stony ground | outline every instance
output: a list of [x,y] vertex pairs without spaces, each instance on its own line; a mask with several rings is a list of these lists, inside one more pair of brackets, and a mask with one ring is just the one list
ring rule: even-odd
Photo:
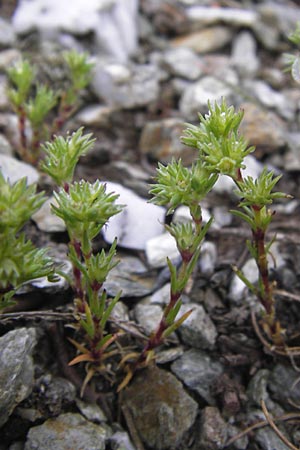
[[[37,64],[41,79],[56,87],[63,79],[60,62],[61,50],[73,48],[90,52],[95,65],[91,86],[82,94],[80,108],[67,124],[64,131],[75,130],[82,125],[98,139],[94,150],[79,163],[76,178],[107,181],[108,189],[120,193],[120,202],[127,205],[126,213],[116,217],[95,244],[98,249],[105,247],[118,235],[120,264],[113,272],[105,285],[110,296],[122,289],[123,294],[110,323],[111,330],[121,327],[125,333],[120,343],[121,350],[142,348],[142,335],[153,331],[168,299],[169,285],[166,256],[177,259],[176,248],[163,232],[165,210],[147,203],[149,187],[158,161],[165,163],[179,156],[189,165],[196,155],[179,143],[185,121],[197,123],[197,112],[207,112],[207,101],[225,97],[228,103],[245,111],[242,130],[251,145],[256,145],[255,157],[247,159],[247,172],[255,176],[267,165],[283,175],[278,188],[292,195],[293,199],[278,202],[271,232],[277,235],[273,250],[275,264],[271,261],[271,276],[277,283],[276,299],[278,315],[285,329],[289,346],[299,346],[300,288],[299,183],[300,161],[300,139],[299,124],[300,88],[284,70],[283,53],[295,51],[286,37],[300,20],[300,10],[296,1],[124,0],[75,2],[37,0],[13,2],[3,0],[0,5],[0,165],[3,173],[13,181],[24,175],[51,193],[49,181],[34,168],[19,160],[16,120],[6,95],[7,82],[6,69],[24,54]],[[227,211],[237,204],[231,187],[225,180],[221,180],[205,203],[204,216],[215,218],[197,267],[183,299],[183,309],[193,308],[194,312],[181,328],[157,354],[157,364],[139,372],[127,388],[117,395],[116,386],[124,375],[113,359],[105,375],[94,378],[81,399],[79,393],[85,369],[68,367],[75,351],[66,338],[72,336],[72,292],[62,280],[53,286],[43,280],[26,287],[20,293],[16,310],[0,315],[0,449],[169,450],[285,450],[289,448],[268,425],[261,404],[262,400],[281,431],[297,449],[300,444],[300,398],[298,358],[278,355],[263,343],[255,327],[252,311],[257,311],[258,305],[233,274],[231,267],[235,263],[255,280],[256,272],[244,243],[250,232]],[[56,259],[67,264],[67,236],[61,223],[54,220],[45,207],[24,230],[38,246],[49,246]],[[182,209],[175,213],[182,220],[186,220],[186,211]]]

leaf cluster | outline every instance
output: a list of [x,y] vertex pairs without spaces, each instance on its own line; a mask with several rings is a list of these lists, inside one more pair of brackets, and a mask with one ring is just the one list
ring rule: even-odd
[[81,181],[70,184],[67,191],[62,187],[58,193],[54,191],[54,195],[57,205],[53,204],[52,207],[53,212],[65,222],[70,238],[81,243],[84,252],[86,253],[85,249],[90,248],[90,241],[95,238],[102,228],[112,216],[116,215],[121,211],[122,207],[114,203],[119,195],[111,193],[106,193],[106,186],[97,180],[94,184],[81,179]]
[[204,115],[199,114],[200,125],[196,126],[191,124],[187,124],[187,128],[184,132],[182,139],[183,143],[199,150],[199,157],[205,164],[208,171],[212,173],[227,175],[235,179],[239,170],[244,168],[243,159],[250,153],[254,151],[254,147],[248,147],[247,141],[239,134],[238,129],[243,117],[243,111],[236,112],[233,106],[228,107],[224,98],[220,105],[216,101],[213,105],[208,102],[208,113]]
[[45,276],[54,279],[54,269],[52,260],[47,255],[47,249],[36,249],[31,241],[26,239],[24,233],[17,234],[30,218],[33,213],[37,211],[45,200],[43,193],[36,193],[36,185],[27,186],[27,180],[24,178],[11,185],[0,171],[0,239],[1,243],[0,250],[0,309],[1,309],[13,303],[11,299],[16,290],[24,283]]
[[43,152],[45,153],[45,157],[40,166],[42,170],[50,176],[56,182],[58,186],[62,186],[65,183],[70,183],[72,180],[74,175],[74,171],[80,157],[85,155],[90,151],[94,144],[95,140],[91,134],[82,135],[83,129],[82,127],[72,134],[72,135],[65,138],[61,136],[57,136],[53,141],[49,141],[42,145]]

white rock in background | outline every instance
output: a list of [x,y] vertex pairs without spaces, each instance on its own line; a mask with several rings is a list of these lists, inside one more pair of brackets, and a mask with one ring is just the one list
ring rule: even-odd
[[185,120],[196,120],[198,116],[198,112],[203,113],[207,113],[207,103],[209,100],[212,104],[216,101],[220,102],[223,97],[226,98],[229,104],[233,102],[233,92],[231,88],[222,81],[211,76],[207,76],[200,79],[200,80],[190,84],[185,90],[180,100],[179,106],[180,112],[183,116]]
[[138,4],[137,0],[73,0],[71,5],[68,0],[20,0],[12,20],[15,31],[19,34],[24,34],[36,29],[42,34],[58,38],[59,32],[68,32],[76,35],[94,32],[99,51],[105,52],[120,61],[126,61],[131,54],[136,50],[137,44],[137,10]]
[[201,6],[196,5],[186,9],[187,17],[191,20],[193,24],[197,24],[200,26],[212,24],[220,22],[225,23],[232,25],[245,26],[250,27],[254,25],[258,18],[258,14],[254,11],[244,9],[232,8],[224,8],[220,7],[214,8],[210,6],[209,7]]
[[132,65],[127,65],[119,63],[108,63],[98,58],[95,63],[94,75],[91,84],[95,94],[109,106],[129,109],[147,105],[152,102],[158,99],[160,87],[159,86],[160,75],[156,66],[149,64]]
[[176,244],[175,240],[169,233],[165,233],[153,238],[148,240],[146,244],[146,254],[147,260],[150,266],[154,268],[164,267],[167,263],[166,259],[167,257],[171,260],[175,259],[179,257],[179,253]]
[[23,177],[27,177],[27,182],[29,185],[38,182],[40,177],[39,172],[35,168],[28,164],[20,161],[12,157],[5,155],[0,154],[0,169],[4,177],[9,180],[12,185],[14,183]]
[[237,69],[240,74],[248,78],[255,75],[259,68],[260,62],[257,55],[257,44],[255,39],[252,34],[248,31],[243,31],[238,34],[233,43],[232,49],[232,53],[231,58],[233,66]]
[[113,192],[119,194],[118,204],[126,205],[123,211],[110,219],[108,225],[103,230],[104,239],[111,244],[116,236],[118,239],[118,245],[128,248],[140,250],[144,250],[147,242],[152,238],[161,234],[164,229],[165,209],[147,202],[147,200],[138,196],[132,191],[116,183],[106,182],[106,192]]
[[32,217],[33,220],[41,231],[49,232],[64,232],[66,229],[64,221],[59,217],[52,213],[51,208],[51,204],[57,204],[54,197],[49,197],[44,203],[41,207]]

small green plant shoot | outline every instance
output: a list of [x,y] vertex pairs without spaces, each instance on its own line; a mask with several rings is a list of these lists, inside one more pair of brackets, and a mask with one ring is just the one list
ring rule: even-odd
[[83,343],[71,340],[79,353],[70,363],[71,365],[83,362],[87,363],[87,374],[82,387],[82,394],[86,385],[96,372],[105,373],[104,361],[116,353],[116,349],[111,349],[112,345],[118,337],[118,333],[112,334],[108,333],[106,325],[112,311],[120,297],[121,291],[112,299],[108,299],[103,286],[108,274],[117,263],[115,259],[117,241],[115,240],[108,252],[103,251],[94,254],[92,246],[94,239],[112,216],[116,215],[122,210],[122,206],[115,203],[119,195],[106,192],[106,186],[98,181],[92,183],[82,180],[78,182],[73,182],[73,176],[75,168],[80,156],[86,154],[92,147],[94,143],[91,134],[82,135],[83,130],[81,128],[66,138],[56,136],[52,142],[47,142],[43,147],[46,156],[41,165],[42,169],[53,178],[59,187],[59,191],[54,193],[56,203],[52,205],[53,212],[64,221],[70,238],[69,249],[69,257],[73,266],[73,278],[69,280],[75,294],[75,315],[77,322],[77,327],[83,334]]
[[[37,73],[37,68],[25,59],[19,62],[14,66],[8,69],[8,78],[11,86],[8,90],[8,96],[13,108],[17,115],[20,140],[18,151],[22,159],[36,165],[40,158],[40,144],[44,141],[60,131],[67,120],[77,110],[80,93],[89,83],[91,76],[91,71],[93,64],[88,62],[88,58],[87,54],[74,51],[70,51],[63,54],[64,61],[66,65],[69,76],[68,86],[60,91],[55,93],[49,86],[38,84],[35,80]],[[30,126],[30,132],[28,129],[28,123]]]
[[39,249],[34,246],[31,241],[26,239],[25,235],[21,231],[26,222],[31,218],[32,214],[38,210],[45,200],[43,193],[36,193],[36,185],[27,186],[27,180],[24,178],[11,185],[0,172],[0,283],[0,310],[12,305],[15,303],[13,297],[19,288],[25,283],[41,277],[45,276],[54,282],[54,266],[52,260],[47,254],[47,249]]

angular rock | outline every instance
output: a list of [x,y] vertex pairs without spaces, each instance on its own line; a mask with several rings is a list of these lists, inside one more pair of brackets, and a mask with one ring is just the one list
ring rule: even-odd
[[157,100],[159,96],[160,89],[159,82],[159,76],[157,67],[149,64],[139,65],[133,65],[129,66],[115,63],[105,63],[101,60],[97,60],[95,66],[94,75],[92,81],[92,86],[95,93],[100,99],[105,101],[108,106],[129,109],[135,108],[147,105]]
[[107,435],[107,428],[92,423],[83,418],[80,414],[66,413],[52,419],[49,419],[41,425],[33,427],[29,430],[24,450],[71,450],[105,450],[105,443]]
[[233,93],[231,88],[222,81],[210,76],[207,76],[194,83],[190,84],[185,90],[180,100],[179,107],[181,113],[186,120],[197,120],[199,111],[202,114],[207,112],[207,105],[208,99],[212,104],[216,101],[220,102],[223,97],[227,98],[228,104],[233,103]]
[[257,54],[257,47],[256,42],[253,36],[250,32],[246,31],[241,31],[235,39],[233,44],[232,51],[231,60],[233,65],[237,70],[239,74],[247,78],[255,76],[259,68],[260,63]]
[[[4,135],[0,134],[0,154],[1,154],[12,157],[13,150],[8,140],[6,139]],[[0,86],[0,96],[1,94],[1,84]]]
[[135,317],[138,324],[142,326],[145,331],[145,334],[149,336],[152,332],[156,330],[159,324],[162,317],[162,310],[161,306],[157,305],[152,305],[140,303],[135,306],[134,311]]
[[179,138],[183,135],[183,131],[186,127],[182,120],[175,118],[168,118],[157,121],[147,122],[142,131],[139,144],[141,153],[147,155],[152,160],[161,162],[164,164],[168,164],[173,158],[177,159],[181,158],[184,165],[190,165],[196,158],[198,154],[198,150],[184,145]]
[[30,31],[37,30],[42,34],[47,34],[54,38],[58,39],[58,35],[63,31],[76,35],[80,34],[83,35],[93,31],[98,49],[120,61],[126,61],[130,55],[136,50],[137,42],[137,10],[138,2],[135,0],[129,0],[125,3],[121,0],[90,0],[87,2],[84,0],[73,0],[71,9],[66,3],[56,0],[33,0],[29,2],[23,0],[20,1],[13,17],[13,24],[15,31],[19,34],[29,33]]
[[115,183],[106,182],[107,192],[113,192],[120,195],[116,203],[125,205],[123,211],[110,219],[106,227],[102,230],[105,240],[110,243],[117,237],[119,246],[139,250],[144,250],[147,244],[148,240],[162,233],[165,214],[164,208],[147,202],[147,200],[136,195],[133,191]]
[[181,306],[178,316],[179,317],[191,309],[193,311],[190,315],[182,324],[179,328],[178,332],[183,342],[188,345],[195,348],[202,349],[210,349],[210,350],[214,348],[217,336],[217,331],[215,326],[209,316],[205,311],[202,305],[194,303],[189,303]]
[[167,256],[171,260],[178,258],[179,254],[176,244],[175,240],[169,233],[165,233],[148,240],[146,244],[146,255],[148,263],[151,267],[156,268],[163,267],[167,265]]
[[32,219],[37,225],[40,230],[50,233],[57,232],[62,232],[66,231],[66,227],[64,221],[59,217],[54,214],[51,209],[51,204],[57,205],[54,197],[50,197],[45,201],[41,207],[32,217]]
[[270,111],[267,111],[256,105],[251,103],[245,103],[240,106],[244,111],[244,116],[240,128],[240,133],[244,135],[245,139],[250,143],[248,144],[256,146],[256,152],[255,154],[258,158],[267,153],[271,153],[283,147],[286,142],[286,125],[276,114]]
[[249,94],[254,95],[258,99],[261,104],[267,108],[276,110],[279,115],[284,118],[290,120],[294,120],[295,111],[295,107],[289,99],[285,95],[269,86],[265,81],[260,80],[246,81],[245,86],[248,90]]
[[136,450],[136,449],[133,445],[128,434],[129,433],[127,433],[123,431],[118,431],[112,435],[109,440],[110,446],[111,446],[111,450]]
[[228,27],[220,26],[214,26],[202,30],[193,32],[185,35],[174,38],[170,42],[171,47],[175,48],[182,47],[186,47],[192,50],[197,53],[205,53],[214,51],[218,50],[222,48],[232,40],[232,31]]
[[214,382],[223,371],[223,367],[221,363],[215,360],[208,355],[208,353],[200,350],[192,349],[185,352],[183,356],[178,359],[172,364],[171,369],[180,380],[189,388],[195,391],[210,405],[215,405],[215,400],[210,392],[210,386],[212,386]]
[[188,48],[182,47],[167,50],[163,55],[162,65],[171,75],[181,77],[185,79],[191,80],[195,80],[200,77],[203,72],[203,63],[197,54],[192,50]]
[[172,374],[153,366],[149,367],[149,368],[138,373],[128,388],[124,392],[124,403],[130,412],[135,425],[136,429],[144,443],[148,446],[157,450],[162,450],[176,447],[180,442],[185,433],[190,429],[194,422],[196,417],[198,408],[197,404],[185,391],[181,383]]
[[203,409],[201,416],[199,434],[199,439],[197,444],[193,450],[217,450],[222,449],[227,439],[228,432],[228,428],[226,423],[222,417],[217,407],[212,406],[208,406]]
[[192,6],[186,9],[186,13],[191,22],[193,26],[202,26],[206,25],[213,24],[220,22],[229,24],[230,26],[235,25],[242,27],[244,26],[248,27],[252,27],[257,20],[258,16],[256,12],[252,10],[233,8],[228,7],[224,8],[220,7],[214,8],[210,6]]
[[119,264],[111,270],[104,285],[109,295],[114,296],[121,290],[122,292],[122,298],[127,297],[143,297],[152,292],[153,286],[153,280],[149,276],[146,268],[140,259],[130,256],[126,256],[121,259]]
[[34,382],[34,368],[32,358],[32,354],[37,341],[35,328],[20,328],[9,332],[0,338],[0,365],[1,369],[0,374],[0,427],[6,422],[16,406],[22,401],[29,396],[33,388]]
[[36,183],[39,181],[40,175],[38,171],[33,167],[29,164],[19,161],[13,157],[2,154],[0,154],[0,169],[4,177],[9,180],[12,185],[14,183],[23,177],[27,177],[27,183],[30,184]]
[[0,48],[11,46],[15,43],[16,37],[13,28],[9,22],[0,17]]

